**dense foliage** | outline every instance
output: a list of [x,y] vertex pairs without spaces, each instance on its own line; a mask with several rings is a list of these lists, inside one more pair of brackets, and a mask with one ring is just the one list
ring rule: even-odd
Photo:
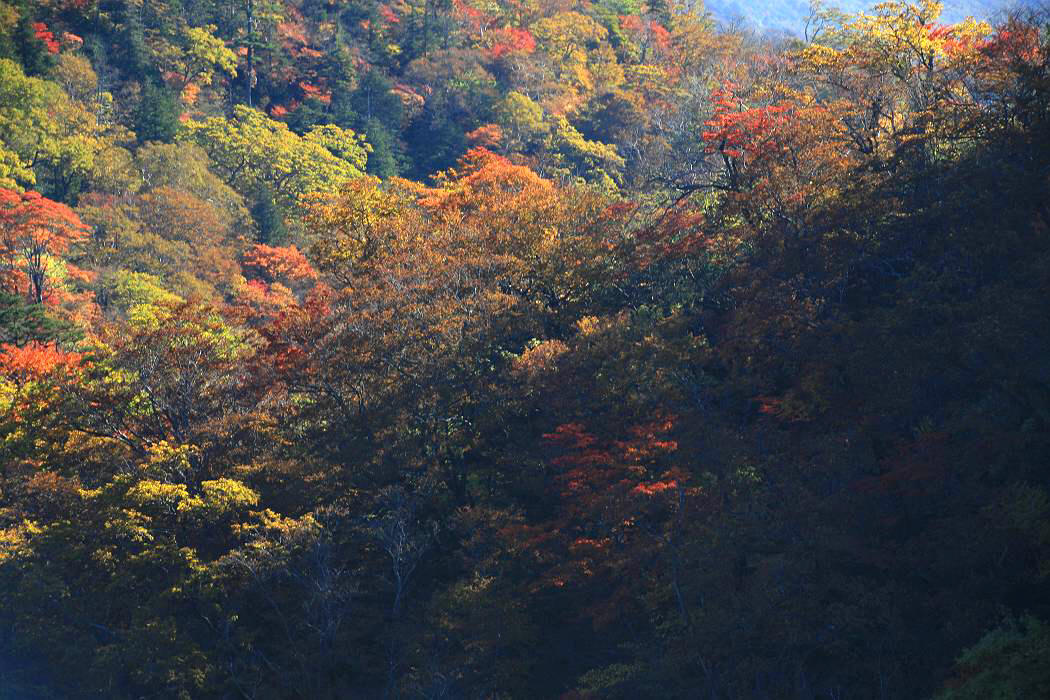
[[700,3],[563,0],[0,0],[0,698],[941,698],[1050,698],[1050,90],[1050,18],[1034,12],[944,24],[934,0],[892,0],[853,14],[815,7],[805,38],[766,38],[718,27]]

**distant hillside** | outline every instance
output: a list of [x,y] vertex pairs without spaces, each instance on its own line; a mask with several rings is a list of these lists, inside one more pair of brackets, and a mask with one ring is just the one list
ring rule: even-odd
[[[781,30],[792,32],[800,31],[810,11],[810,0],[706,0],[705,5],[715,18],[723,22],[742,21],[758,29]],[[944,20],[950,22],[957,21],[969,16],[988,18],[1005,9],[1017,6],[1037,6],[1040,0],[945,0]],[[870,9],[878,0],[839,0],[828,4],[848,12]]]

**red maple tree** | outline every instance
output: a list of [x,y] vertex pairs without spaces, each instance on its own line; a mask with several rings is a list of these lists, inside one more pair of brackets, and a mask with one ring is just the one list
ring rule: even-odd
[[49,260],[65,252],[74,243],[86,237],[88,229],[68,206],[49,199],[33,191],[22,193],[0,188],[0,285],[13,293],[24,287],[29,301],[43,303],[49,287]]

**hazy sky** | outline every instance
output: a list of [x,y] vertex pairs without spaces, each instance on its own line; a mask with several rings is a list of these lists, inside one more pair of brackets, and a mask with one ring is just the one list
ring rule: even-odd
[[[725,21],[743,17],[752,25],[762,28],[777,28],[799,32],[809,12],[810,0],[705,0],[705,6],[717,19]],[[992,16],[999,10],[1019,4],[1037,5],[1039,0],[959,0],[945,0],[944,20],[950,22],[959,20],[969,15],[985,18]],[[856,11],[869,8],[879,0],[831,0],[828,4],[847,11]]]

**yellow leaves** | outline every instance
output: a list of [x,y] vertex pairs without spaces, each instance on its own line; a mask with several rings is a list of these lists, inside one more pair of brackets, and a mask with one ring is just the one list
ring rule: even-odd
[[577,333],[582,337],[593,337],[609,329],[614,324],[608,319],[603,319],[596,316],[584,316],[577,320],[576,324]]
[[56,83],[26,76],[18,64],[8,59],[0,59],[0,180],[15,181],[23,185],[31,184],[36,180],[30,168],[46,168],[59,177],[88,176],[92,168],[94,156],[104,146],[103,133],[94,113],[69,97]]
[[21,522],[0,530],[0,564],[16,557],[30,553],[29,540],[33,535],[41,533],[42,529],[33,521],[24,518]]
[[593,91],[594,87],[593,77],[589,69],[585,63],[578,62],[571,65],[567,73],[568,78],[578,89],[584,93],[589,93]]
[[203,507],[213,514],[224,514],[232,510],[241,510],[258,504],[260,497],[258,493],[238,481],[227,478],[203,481],[201,485]]
[[133,504],[140,507],[159,507],[172,513],[186,509],[188,504],[191,500],[188,488],[185,484],[172,484],[150,479],[145,479],[135,484],[127,493],[128,500]]
[[595,89],[600,93],[612,91],[620,87],[625,79],[625,71],[618,61],[615,51],[609,44],[602,42],[592,54],[589,61],[591,73]]
[[20,159],[17,153],[8,149],[0,142],[0,188],[4,188],[22,191],[21,183],[31,185],[35,183],[35,175],[25,162]]
[[638,64],[629,66],[625,74],[630,85],[640,86],[649,83],[659,83],[666,82],[668,78],[666,70],[661,66],[650,64]]
[[351,131],[332,124],[315,125],[302,139],[306,143],[319,145],[336,157],[348,163],[358,171],[363,171],[367,162],[368,153],[372,152],[371,146],[364,141],[364,137]]
[[859,14],[844,25],[844,30],[851,39],[851,51],[856,59],[862,50],[874,53],[875,57],[887,62],[899,71],[913,65],[932,70],[935,60],[953,56],[966,46],[976,50],[978,41],[990,33],[991,25],[969,18],[961,23],[950,26],[935,24],[943,8],[943,3],[921,0],[918,4],[910,2],[884,2],[876,6],[873,14]]
[[[556,110],[551,114],[545,114],[543,107],[524,94],[512,91],[504,98],[497,112],[508,149],[512,151],[546,150],[556,163],[553,172],[559,175],[577,177],[613,191],[626,163],[614,146],[586,139],[569,121],[563,114]],[[586,80],[590,81],[590,73],[580,73]]]
[[889,0],[876,4],[873,9],[874,15],[889,18],[896,18],[908,22],[919,22],[925,24],[933,22],[942,15],[944,3],[937,0]]
[[[308,513],[299,518],[295,518],[284,516],[270,509],[265,509],[261,511],[251,511],[251,522],[232,524],[232,533],[238,537],[249,537],[268,538],[276,540],[294,540],[314,536],[320,531],[321,526],[312,514]],[[256,547],[265,547],[265,540],[260,539],[253,543]]]
[[626,164],[614,146],[597,141],[587,140],[564,116],[558,115],[553,118],[554,128],[552,138],[554,150],[562,156],[566,165],[570,166],[569,172],[576,174],[585,181],[598,185],[605,191],[615,192],[616,184],[620,179],[622,171]]
[[534,380],[544,374],[551,372],[556,366],[558,358],[569,351],[569,347],[562,341],[556,339],[543,341],[535,340],[513,361],[512,368],[515,374],[526,380]]
[[159,515],[170,515],[182,517],[199,517],[209,520],[217,519],[232,512],[242,511],[259,503],[259,494],[239,481],[227,478],[201,481],[199,495],[191,495],[188,485],[181,483],[169,483],[151,479],[145,479],[137,482],[127,492],[126,497],[129,502],[137,507]]
[[882,2],[870,13],[842,16],[812,43],[796,54],[796,58],[813,69],[852,69],[866,71],[889,69],[902,80],[909,79],[913,68],[933,69],[935,60],[957,55],[964,46],[974,51],[991,30],[990,24],[969,18],[955,25],[936,24],[943,3],[921,0],[917,3],[904,1]]
[[191,470],[190,458],[199,451],[194,445],[179,445],[170,443],[164,439],[147,447],[148,455],[146,463],[141,466],[152,473],[168,474],[173,473],[187,473]]
[[145,514],[132,509],[118,509],[117,511],[103,523],[103,531],[110,536],[138,544],[148,544],[154,540],[154,536],[149,528],[150,520]]
[[286,124],[269,118],[263,113],[243,105],[236,105],[232,119],[217,117],[187,123],[180,138],[185,141],[193,141],[203,147],[217,167],[236,188],[245,193],[255,192],[259,187],[267,187],[273,190],[280,203],[289,208],[294,207],[300,197],[313,192],[335,192],[347,181],[361,176],[369,148],[362,137],[349,130],[332,125],[317,126],[301,137],[289,129]]
[[70,97],[82,102],[87,102],[95,99],[98,86],[98,77],[87,58],[73,53],[62,53],[58,58],[51,75]]
[[397,191],[384,187],[378,177],[366,176],[344,182],[336,194],[313,193],[303,197],[301,201],[306,211],[305,218],[311,241],[308,251],[312,260],[320,270],[347,280],[354,265],[362,259],[376,254],[383,245],[391,239],[396,228],[396,218],[407,208],[407,203]]
[[571,57],[577,57],[591,44],[604,41],[609,32],[592,17],[573,11],[566,11],[538,21],[530,27],[530,31],[546,51],[567,61]]
[[818,43],[811,43],[799,51],[795,56],[798,61],[816,71],[839,67],[844,58],[844,52],[829,45]]
[[557,84],[549,83],[543,87],[554,94],[543,102],[551,111],[562,113],[578,105],[584,97],[595,89],[596,81],[594,73],[600,73],[599,83],[611,85],[621,79],[616,72],[615,56],[609,54],[608,47],[602,48],[609,32],[592,17],[573,11],[559,13],[536,22],[529,29],[550,60],[550,67],[557,79]]
[[117,277],[117,282],[113,291],[113,302],[119,307],[128,309],[131,316],[143,318],[155,314],[140,307],[173,305],[182,302],[181,298],[165,289],[159,277],[143,272],[121,272]]
[[829,102],[843,99],[852,104],[853,110],[839,110],[843,122],[855,147],[867,156],[884,157],[902,145],[922,144],[936,136],[966,104],[973,104],[970,81],[992,27],[971,18],[954,25],[937,24],[942,7],[940,2],[922,0],[918,2],[898,1],[880,3],[871,12],[854,15],[826,14],[825,25],[815,41],[792,55],[796,68],[819,79],[828,87]]
[[548,133],[550,129],[549,125],[545,122],[543,108],[528,96],[515,91],[509,91],[496,110],[509,147],[515,150],[521,150],[526,144],[535,143]]
[[210,84],[212,77],[212,71],[220,71],[232,77],[236,74],[237,64],[237,58],[234,52],[225,46],[224,42],[213,35],[217,28],[213,24],[205,27],[190,27],[185,32],[186,54],[204,74],[202,84]]
[[19,12],[14,5],[5,2],[0,2],[0,31],[6,34],[14,29],[17,25],[19,18]]
[[153,37],[151,44],[160,65],[164,66],[166,76],[178,91],[184,92],[189,85],[194,85],[193,98],[200,88],[211,85],[218,75],[233,77],[236,73],[238,61],[236,53],[227,47],[223,41],[215,36],[216,25],[193,27],[184,25],[174,34]]

